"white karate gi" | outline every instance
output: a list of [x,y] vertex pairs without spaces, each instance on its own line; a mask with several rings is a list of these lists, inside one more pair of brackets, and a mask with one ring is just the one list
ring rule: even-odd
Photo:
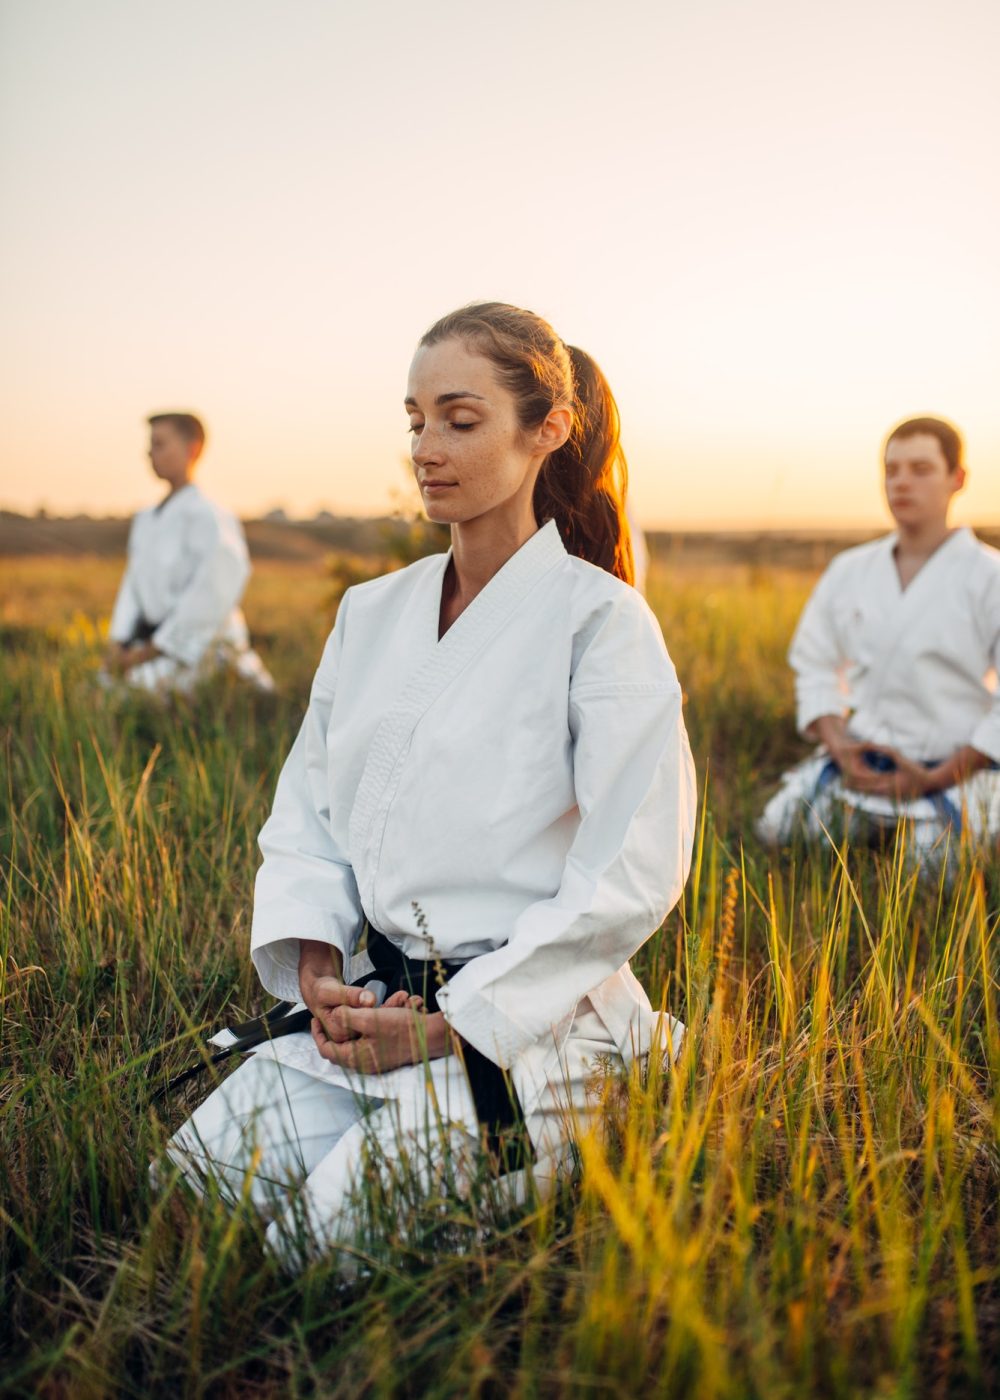
[[[678,683],[656,621],[635,590],[567,553],[551,521],[514,555],[439,641],[441,588],[450,555],[439,555],[347,591],[313,684],[308,712],[279,780],[273,810],[262,832],[252,931],[252,957],[265,988],[280,998],[298,999],[299,937],[325,941],[341,951],[348,981],[369,965],[355,949],[364,917],[411,957],[469,961],[438,994],[444,1017],[465,1040],[511,1073],[544,1178],[565,1151],[568,1109],[585,1118],[594,1107],[594,1075],[603,1059],[620,1065],[656,1046],[676,1054],[684,1028],[653,1008],[627,962],[678,901],[691,860],[696,793]],[[256,1121],[274,1247],[292,1238],[290,1212],[305,1212],[311,1238],[330,1243],[354,1228],[347,1203],[365,1135],[378,1141],[385,1162],[399,1136],[425,1130],[431,1102],[440,1106],[454,1145],[479,1139],[474,1106],[459,1060],[451,1056],[377,1075],[350,1074],[321,1058],[307,1033],[267,1044],[208,1100],[171,1142],[170,1154],[194,1179],[207,1162],[229,1166],[233,1192],[244,1183],[250,1120]],[[296,1170],[308,1180],[299,1195],[278,1192],[273,1182]],[[273,1082],[276,1062],[292,1087],[286,1099]],[[431,1175],[448,1154],[424,1147]],[[323,1142],[314,1140],[316,1113],[324,1119]]]
[[239,675],[264,690],[274,689],[274,682],[250,643],[246,622],[238,606],[251,571],[243,527],[231,513],[210,501],[193,482],[181,488],[155,507],[137,513],[129,534],[127,565],[114,606],[109,631],[111,639],[126,645],[135,639],[137,626],[143,621],[156,627],[150,640],[164,655],[129,669],[124,678],[126,685],[148,691],[189,691],[197,681],[222,665],[230,664]]
[[[798,729],[803,732],[822,715],[849,715],[848,730],[856,740],[893,747],[912,760],[933,765],[968,744],[1000,763],[1000,696],[997,691],[997,668],[1000,663],[1000,555],[964,527],[952,533],[903,590],[894,559],[895,534],[849,550],[835,558],[821,578],[802,615],[788,655],[796,674]],[[758,822],[758,834],[770,844],[784,844],[798,828],[811,837],[844,820],[855,835],[890,829],[902,818],[908,822],[911,853],[920,856],[955,848],[961,827],[977,842],[994,841],[1000,832],[1000,773],[986,769],[944,792],[904,803],[846,789],[832,771],[827,751],[823,748],[788,773]]]

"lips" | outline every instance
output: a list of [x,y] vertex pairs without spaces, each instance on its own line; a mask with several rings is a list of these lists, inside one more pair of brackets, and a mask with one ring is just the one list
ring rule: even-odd
[[457,483],[438,479],[426,479],[420,483],[420,490],[432,490],[445,489],[457,485]]

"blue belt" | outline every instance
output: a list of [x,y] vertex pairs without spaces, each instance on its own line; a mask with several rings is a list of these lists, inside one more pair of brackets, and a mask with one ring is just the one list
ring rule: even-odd
[[[961,833],[962,821],[962,813],[956,804],[947,797],[943,789],[923,796],[932,804],[938,817],[957,834]],[[813,796],[816,797],[839,776],[841,769],[834,759],[829,758],[821,770],[815,783]],[[940,761],[925,761],[922,766],[928,769],[936,767]],[[998,764],[992,763],[991,768],[997,768]]]

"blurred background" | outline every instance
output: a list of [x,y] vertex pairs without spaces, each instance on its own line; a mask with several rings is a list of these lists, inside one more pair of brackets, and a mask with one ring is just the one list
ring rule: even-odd
[[184,407],[203,414],[210,433],[202,484],[246,518],[384,515],[405,478],[404,378],[416,338],[437,315],[472,298],[500,298],[530,306],[601,361],[619,399],[638,515],[654,530],[873,528],[885,519],[879,484],[879,443],[894,420],[925,411],[949,416],[966,432],[972,476],[958,518],[983,525],[1000,521],[1000,427],[995,410],[1000,354],[1000,280],[997,276],[1000,8],[991,0],[847,0],[835,7],[792,0],[623,0],[612,9],[593,0],[510,0],[505,4],[242,0],[3,0],[0,4],[0,506],[20,514],[124,516],[160,495],[145,463],[145,414]]

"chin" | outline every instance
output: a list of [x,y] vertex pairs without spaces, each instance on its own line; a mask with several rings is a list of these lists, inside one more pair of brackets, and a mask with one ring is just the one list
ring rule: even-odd
[[470,518],[457,502],[453,503],[432,500],[423,502],[423,508],[425,516],[431,523],[450,526],[457,523],[461,523]]

